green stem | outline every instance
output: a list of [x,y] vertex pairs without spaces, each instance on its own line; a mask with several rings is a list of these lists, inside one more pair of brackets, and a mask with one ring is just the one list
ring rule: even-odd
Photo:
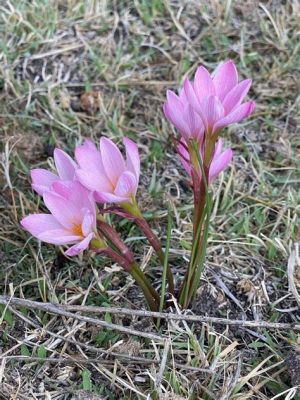
[[135,280],[142,290],[151,311],[159,311],[160,298],[156,290],[152,286],[143,272],[140,268],[136,262],[131,263],[123,256],[109,247],[103,248],[105,249],[101,249],[93,248],[96,253],[103,253],[124,268],[125,271],[129,273]]
[[[154,249],[163,267],[165,263],[165,254],[162,249],[160,241],[154,233],[140,211],[135,199],[133,199],[132,203],[122,203],[121,205],[125,211],[129,212],[134,218],[135,222],[146,236],[149,242]],[[171,269],[169,265],[167,265],[167,270],[168,290],[173,296],[175,291],[174,285],[174,281],[173,276]]]
[[[166,285],[168,266],[168,258],[170,245],[171,237],[172,220],[170,203],[168,203],[168,218],[167,233],[166,248],[164,262],[163,272],[162,277],[161,296],[160,301],[159,310],[161,313],[165,305],[165,299]],[[158,328],[160,325],[160,319],[158,319],[157,324]]]
[[135,280],[141,288],[143,292],[148,304],[151,311],[157,311],[159,310],[160,298],[158,294],[154,288],[152,286],[143,272],[139,267],[137,264],[134,264],[130,272],[131,275]]
[[[199,145],[194,141],[189,142],[189,148],[190,158],[194,174],[192,174],[194,191],[194,206],[193,229],[193,234],[191,255],[189,265],[182,285],[179,294],[179,302],[183,308],[186,308],[189,304],[195,293],[203,270],[206,248],[210,212],[208,203],[210,203],[208,190],[209,172],[209,168],[214,148],[214,143],[207,141],[205,149],[204,160],[202,160],[199,150]],[[201,171],[201,180],[197,179],[199,167]],[[202,229],[204,221],[205,221],[203,233]]]

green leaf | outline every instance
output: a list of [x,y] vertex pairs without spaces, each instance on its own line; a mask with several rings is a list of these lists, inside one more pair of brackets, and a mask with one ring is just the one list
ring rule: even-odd
[[28,348],[25,344],[22,344],[20,348],[21,355],[23,356],[30,357],[31,354]]
[[89,370],[85,369],[82,372],[82,385],[84,390],[92,391],[91,372]]
[[10,327],[12,327],[14,322],[12,313],[7,309],[6,310],[4,305],[0,305],[0,314],[2,314],[0,318],[0,320],[2,319],[6,321],[7,325]]
[[112,319],[110,313],[106,312],[105,315],[105,316],[104,318],[106,322],[111,324],[112,323]]
[[41,358],[46,358],[47,354],[47,351],[44,345],[40,345],[42,346],[39,346],[37,353],[38,357]]

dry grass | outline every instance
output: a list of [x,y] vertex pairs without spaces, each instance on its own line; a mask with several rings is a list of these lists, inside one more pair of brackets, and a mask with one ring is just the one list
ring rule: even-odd
[[[137,140],[142,155],[143,171],[139,200],[152,225],[164,237],[166,221],[166,197],[172,200],[174,216],[170,257],[176,276],[180,281],[190,245],[191,227],[191,194],[185,183],[185,176],[172,148],[171,129],[161,113],[166,88],[175,88],[202,63],[212,69],[223,59],[232,58],[237,64],[242,76],[254,78],[250,95],[257,103],[256,115],[244,124],[228,129],[226,138],[233,146],[235,157],[231,167],[215,186],[215,206],[205,273],[201,289],[192,309],[195,315],[299,324],[299,306],[288,284],[287,267],[290,254],[294,257],[293,288],[299,291],[300,279],[299,259],[291,253],[299,239],[299,141],[297,97],[299,90],[299,35],[297,21],[300,9],[297,1],[226,1],[214,0],[209,2],[156,0],[112,1],[10,0],[0,4],[1,129],[0,220],[1,293],[43,302],[135,308],[144,308],[139,291],[118,267],[101,258],[67,259],[54,246],[40,245],[20,229],[19,221],[22,216],[39,208],[39,201],[30,188],[29,171],[32,167],[49,165],[54,145],[70,151],[85,137],[99,138],[103,134],[118,140],[125,134]],[[1,313],[0,342],[2,356],[0,368],[1,399],[206,399],[261,399],[299,399],[299,332],[282,330],[239,328],[215,324],[168,321],[156,332],[150,320],[136,316],[104,314],[105,321],[164,337],[162,342],[97,327],[87,322],[34,310],[13,307]],[[156,285],[160,285],[160,271],[148,247],[142,254],[144,239],[131,223],[121,223],[120,228]],[[17,356],[30,357],[23,362]]]

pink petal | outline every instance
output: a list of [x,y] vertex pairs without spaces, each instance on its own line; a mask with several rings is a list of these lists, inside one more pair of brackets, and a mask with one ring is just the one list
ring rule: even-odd
[[[90,140],[85,140],[83,144],[81,145],[76,147],[75,152],[75,156],[76,160],[81,168],[87,170],[91,171],[98,170],[102,165],[102,161],[100,152],[97,149],[94,143]],[[104,171],[103,166],[101,170],[102,171]]]
[[116,196],[124,197],[128,198],[132,196],[135,196],[137,189],[137,182],[135,176],[129,171],[125,171],[121,176],[119,179],[114,193],[115,193]]
[[32,187],[38,194],[43,195],[43,193],[51,189],[52,184],[60,178],[55,174],[45,169],[33,169],[31,171]]
[[212,79],[208,71],[205,67],[202,66],[197,69],[195,76],[194,83],[194,90],[199,101],[201,103],[209,96],[215,96],[216,94],[215,87],[213,83]]
[[222,152],[223,144],[223,140],[220,138],[217,142],[215,146],[215,150],[214,152],[213,159],[219,157]]
[[178,96],[182,105],[184,105],[188,104],[188,99],[185,93],[185,90],[183,86],[179,91],[179,96]]
[[233,155],[233,153],[231,149],[227,149],[218,157],[213,159],[213,160],[210,167],[209,176],[209,180],[211,183],[213,179],[222,171],[228,166],[232,159]]
[[123,140],[124,145],[126,150],[126,165],[127,169],[133,173],[134,173],[135,176],[138,183],[139,180],[140,172],[140,159],[139,155],[138,148],[135,142],[126,137]]
[[221,119],[216,123],[215,124],[213,128],[213,132],[216,132],[228,125],[238,122],[247,117],[253,112],[255,107],[255,104],[252,100],[241,105],[225,117]]
[[58,194],[66,199],[70,202],[79,210],[84,209],[89,209],[94,215],[95,211],[95,203],[92,199],[91,192],[81,185],[81,183],[77,181],[69,182],[71,181],[62,181],[53,183],[53,190]]
[[213,80],[213,83],[216,89],[216,94],[222,102],[225,97],[233,88],[238,82],[238,74],[235,65],[233,61],[229,60],[218,67]]
[[222,104],[218,98],[217,96],[210,96],[206,101],[204,106],[203,109],[204,114],[205,112],[206,120],[206,127],[207,131],[211,132],[214,125],[218,120],[224,116],[224,110]]
[[94,236],[94,233],[90,233],[88,236],[77,244],[76,244],[68,249],[65,253],[66,255],[71,256],[75,256],[82,252],[88,248],[90,243]]
[[179,144],[177,147],[177,151],[179,155],[180,159],[181,162],[184,168],[189,175],[191,175],[191,166],[189,160],[189,154],[185,148],[182,144]]
[[94,197],[96,201],[102,204],[107,203],[120,203],[126,201],[130,201],[131,199],[129,198],[127,199],[123,197],[114,195],[114,194],[106,192],[95,191],[94,193]]
[[92,212],[88,211],[87,211],[84,216],[82,224],[82,231],[84,235],[84,236],[88,236],[93,230],[94,229],[96,224],[96,220],[95,216]]
[[173,92],[169,90],[167,92],[167,102],[165,103],[163,107],[164,113],[167,119],[183,134],[187,134],[188,128],[186,124],[186,122],[183,117],[183,113],[184,109],[183,105],[177,95]]
[[121,175],[125,170],[125,163],[122,155],[120,151],[116,145],[109,139],[102,137],[100,140],[100,150],[104,169],[107,176],[111,183],[115,186],[118,180]]
[[232,89],[225,97],[223,102],[223,106],[225,111],[225,115],[229,113],[235,108],[240,105],[244,98],[247,94],[250,88],[252,81],[248,79],[241,82]]
[[61,224],[50,214],[32,214],[25,217],[21,220],[21,224],[25,230],[26,229],[29,232],[34,236],[38,237],[38,235],[45,231],[63,228]]
[[72,231],[73,226],[81,223],[81,210],[72,203],[65,198],[59,195],[54,192],[45,192],[43,198],[45,204],[57,221],[67,229]]
[[83,238],[81,236],[72,234],[70,231],[63,229],[58,229],[56,230],[51,230],[43,232],[38,236],[38,239],[44,242],[56,245],[60,245],[76,243]]
[[65,152],[61,150],[56,148],[54,151],[54,156],[55,164],[59,177],[63,180],[73,180],[75,175],[75,171],[78,167],[74,160],[66,153]]
[[113,190],[113,186],[110,181],[106,178],[106,175],[101,175],[99,171],[92,171],[81,169],[77,169],[76,174],[77,178],[79,181],[83,186],[91,191],[100,191],[102,190],[107,191],[111,191]]
[[[103,165],[100,151],[98,151],[94,143],[90,140],[85,140],[84,144],[76,147],[75,152],[75,157],[80,167],[81,171],[85,171],[85,173],[80,173],[80,175],[84,175],[86,179],[85,180],[90,183],[88,187],[83,181],[81,183],[89,189],[92,190],[97,190],[101,188],[103,190],[109,190],[112,186],[105,172]],[[78,170],[76,172],[76,176],[79,177]],[[88,174],[92,174],[89,179]],[[93,185],[91,180],[94,181]]]
[[199,102],[194,90],[194,88],[191,82],[187,79],[184,82],[184,88],[185,94],[187,98],[189,103],[200,115],[203,121],[202,114],[202,109]]

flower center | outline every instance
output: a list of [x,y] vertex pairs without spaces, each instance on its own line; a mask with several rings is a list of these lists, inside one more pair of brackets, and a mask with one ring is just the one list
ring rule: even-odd
[[72,228],[72,232],[76,235],[83,237],[84,235],[82,231],[82,227],[81,224],[74,224]]

